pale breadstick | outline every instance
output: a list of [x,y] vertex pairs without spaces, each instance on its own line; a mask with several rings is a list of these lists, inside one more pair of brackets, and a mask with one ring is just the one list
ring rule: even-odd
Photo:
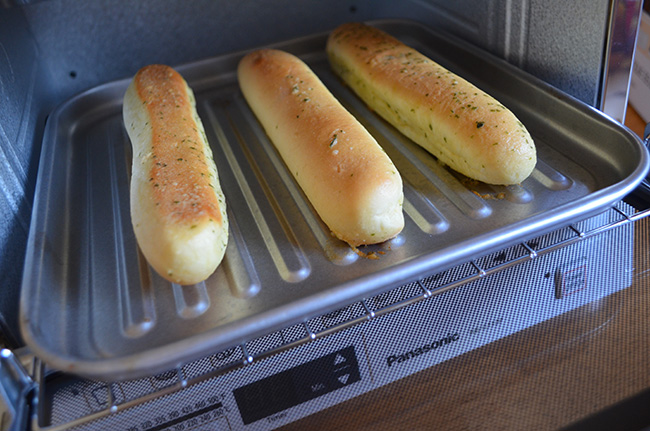
[[294,55],[278,50],[258,50],[245,56],[239,63],[238,72],[239,83],[245,98],[289,169],[322,220],[337,237],[353,246],[383,242],[397,235],[404,226],[402,207],[403,195],[401,176],[387,155],[371,135],[335,98],[307,65]]
[[195,284],[208,278],[222,261],[228,240],[228,224],[225,199],[221,189],[214,160],[200,119],[196,111],[194,95],[180,74],[168,66],[150,65],[139,70],[126,91],[123,106],[123,120],[132,144],[133,156],[130,198],[132,223],[139,246],[146,259],[159,274],[170,281],[181,284]]
[[326,49],[333,69],[371,108],[405,135],[424,148],[449,167],[471,178],[491,184],[518,184],[529,176],[536,165],[536,149],[530,134],[512,112],[488,94],[381,30],[361,23],[346,23],[334,30],[329,36]]

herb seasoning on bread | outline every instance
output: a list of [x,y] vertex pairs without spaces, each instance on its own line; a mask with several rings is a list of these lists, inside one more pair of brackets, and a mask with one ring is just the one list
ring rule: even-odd
[[377,28],[360,23],[346,23],[335,29],[329,36],[326,49],[332,69],[366,104],[397,129],[453,169],[469,177],[489,184],[502,185],[519,184],[531,174],[536,164],[536,148],[528,131],[512,112],[490,95],[400,41]]
[[123,120],[133,148],[133,159],[130,192],[131,218],[137,241],[144,256],[154,269],[165,279],[182,285],[198,283],[208,278],[222,261],[228,241],[228,222],[224,195],[221,189],[216,168],[203,126],[196,110],[193,92],[179,73],[170,67],[162,65],[150,65],[139,70],[128,87],[123,101]]
[[354,246],[384,242],[398,234],[404,227],[402,178],[392,162],[370,133],[342,106],[307,65],[296,56],[280,50],[265,49],[251,52],[241,60],[238,67],[239,83],[246,100],[297,182],[321,219],[336,237]]

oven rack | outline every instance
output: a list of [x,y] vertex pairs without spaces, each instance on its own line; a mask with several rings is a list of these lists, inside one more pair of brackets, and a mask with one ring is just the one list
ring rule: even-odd
[[[338,310],[310,318],[283,330],[276,331],[198,360],[184,364],[166,372],[150,377],[121,382],[83,381],[79,385],[93,385],[93,392],[100,408],[90,413],[49,425],[42,425],[43,421],[39,414],[43,407],[34,409],[31,415],[31,430],[56,431],[82,425],[129,408],[137,406],[246,366],[311,341],[392,312],[443,292],[497,273],[535,258],[558,250],[650,216],[650,209],[636,210],[622,201],[603,213],[493,253],[489,254],[433,275],[425,277],[351,304]],[[36,357],[21,360],[31,371],[32,378],[37,389],[33,391],[32,406],[38,406],[42,401],[50,378],[57,375],[59,371],[50,369]],[[119,388],[123,385],[154,389],[149,391],[143,390],[135,395],[125,396],[125,392]]]

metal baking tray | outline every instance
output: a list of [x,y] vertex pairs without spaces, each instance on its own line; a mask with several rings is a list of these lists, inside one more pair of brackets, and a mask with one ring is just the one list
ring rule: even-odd
[[242,52],[177,66],[197,95],[197,108],[205,126],[227,201],[231,231],[225,259],[212,277],[197,285],[183,287],[166,282],[150,269],[138,249],[129,216],[130,145],[121,120],[122,98],[130,78],[102,85],[80,94],[58,107],[49,117],[44,136],[21,295],[21,330],[33,352],[54,368],[94,378],[113,380],[151,375],[247,341],[411,281],[435,273],[604,211],[634,189],[645,176],[649,161],[641,140],[619,123],[512,66],[461,41],[409,21],[384,20],[372,22],[487,91],[511,109],[529,129],[537,145],[539,162],[531,177],[518,186],[497,187],[471,181],[451,171],[376,116],[330,72],[324,49],[327,34],[317,34],[275,45],[304,59],[342,103],[370,130],[403,174],[406,224],[402,234],[388,242],[355,250],[333,237],[315,213],[246,104],[236,81],[236,67]]

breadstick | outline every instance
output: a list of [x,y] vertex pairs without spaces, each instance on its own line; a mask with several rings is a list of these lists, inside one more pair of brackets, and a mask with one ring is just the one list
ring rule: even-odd
[[387,155],[371,135],[335,98],[307,65],[295,56],[279,50],[259,50],[246,55],[240,62],[238,68],[239,83],[246,100],[297,182],[320,217],[336,237],[354,246],[383,242],[397,235],[404,226],[402,207],[403,195],[401,176]]
[[530,175],[536,164],[536,149],[530,134],[514,114],[490,95],[379,29],[360,23],[346,23],[334,30],[329,36],[326,49],[332,68],[366,104],[397,129],[453,169],[471,178],[491,184],[504,185],[520,183]]
[[133,156],[130,198],[132,225],[142,253],[154,269],[164,278],[177,284],[195,284],[208,278],[222,261],[228,240],[228,222],[225,203],[212,153],[195,106],[194,94],[180,74],[168,66],[150,65],[139,70],[128,87],[123,101],[123,120],[132,144]]

